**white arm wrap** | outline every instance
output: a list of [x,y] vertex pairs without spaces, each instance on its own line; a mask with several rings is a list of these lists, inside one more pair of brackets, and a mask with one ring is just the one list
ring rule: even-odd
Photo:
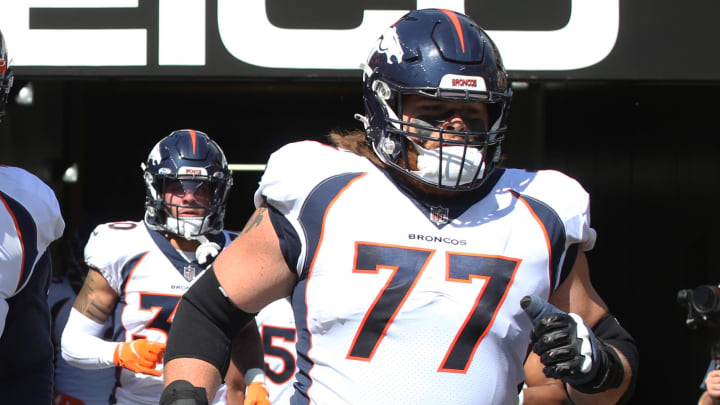
[[61,338],[61,346],[63,359],[73,366],[84,369],[99,369],[113,367],[115,366],[113,359],[114,352],[119,343],[106,341],[101,338],[104,329],[104,325],[100,324],[85,316],[74,308],[72,308]]

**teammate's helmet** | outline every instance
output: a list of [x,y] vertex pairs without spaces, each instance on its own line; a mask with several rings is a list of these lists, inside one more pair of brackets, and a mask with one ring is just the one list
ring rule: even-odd
[[10,92],[13,82],[13,74],[9,66],[9,59],[6,46],[2,32],[0,32],[0,121],[4,113],[4,108]]
[[[147,192],[145,221],[151,229],[169,232],[187,239],[197,239],[206,234],[220,232],[223,228],[223,222],[228,194],[233,182],[224,153],[217,144],[204,133],[196,130],[187,129],[174,131],[155,145],[149,155],[146,162],[141,165]],[[179,182],[184,190],[197,190],[202,184],[208,184],[211,198],[208,206],[183,206],[166,202],[164,197],[169,185]],[[206,214],[201,217],[174,217],[170,212],[178,212],[176,208],[203,208]]]
[[[378,40],[368,58],[363,77],[363,91],[366,115],[364,122],[368,139],[380,160],[391,167],[434,187],[446,189],[467,190],[478,188],[500,159],[500,145],[504,137],[512,92],[497,48],[485,32],[468,16],[447,10],[435,9],[413,10],[390,27]],[[489,115],[486,129],[471,128],[467,131],[444,130],[433,124],[421,121],[408,122],[402,120],[402,95],[415,94],[437,100],[449,100],[486,103]],[[447,152],[443,157],[443,146],[434,152],[439,160],[435,180],[430,180],[408,168],[407,149],[415,144],[421,145],[426,141],[434,141],[446,146],[461,146],[461,153],[450,156]],[[466,165],[466,154],[477,160],[473,165]],[[447,140],[447,135],[460,136],[462,140]],[[455,159],[455,174],[447,168],[452,166],[451,159]],[[409,127],[417,128],[414,132],[408,132]]]

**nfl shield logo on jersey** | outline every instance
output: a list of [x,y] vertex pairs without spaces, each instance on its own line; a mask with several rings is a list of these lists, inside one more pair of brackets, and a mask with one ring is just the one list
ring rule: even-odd
[[184,267],[183,275],[185,279],[189,282],[192,281],[195,277],[196,273],[195,269],[196,268],[191,265],[189,265]]
[[449,221],[449,209],[444,207],[438,206],[431,206],[430,212],[429,219],[437,225],[446,225]]

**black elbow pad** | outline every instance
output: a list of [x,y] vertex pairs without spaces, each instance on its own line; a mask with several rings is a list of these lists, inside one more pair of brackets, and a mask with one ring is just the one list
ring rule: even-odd
[[165,363],[177,358],[194,358],[206,361],[216,367],[219,371],[221,376],[225,376],[229,365],[231,340],[246,324],[254,319],[255,314],[245,312],[238,308],[231,302],[222,289],[215,275],[214,271],[211,267],[202,276],[183,296],[179,305],[170,329],[168,340],[164,356]]
[[183,380],[177,380],[170,384],[163,390],[159,404],[160,405],[208,405],[205,388],[199,387],[195,387],[187,381]]

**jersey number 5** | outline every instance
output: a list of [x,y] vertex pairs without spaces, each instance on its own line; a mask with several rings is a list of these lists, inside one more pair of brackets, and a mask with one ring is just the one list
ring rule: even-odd
[[[350,359],[370,361],[390,325],[423,273],[423,272],[436,250],[358,242],[356,246],[356,252],[354,273],[379,274],[379,268],[392,269],[392,274],[366,313],[357,331],[347,356]],[[504,300],[511,285],[520,260],[505,257],[446,252],[446,282],[472,283],[473,279],[481,279],[485,282],[473,303],[464,322],[447,351],[438,371],[447,372],[465,373],[478,346],[490,328]]]
[[278,371],[271,369],[267,362],[265,364],[265,370],[266,374],[271,381],[277,385],[281,385],[289,381],[295,374],[296,363],[294,354],[283,347],[273,345],[273,339],[280,339],[285,342],[291,343],[295,343],[296,339],[296,330],[291,328],[286,328],[267,325],[262,325],[262,330],[261,334],[262,338],[265,356],[275,357],[283,362],[283,368]]

